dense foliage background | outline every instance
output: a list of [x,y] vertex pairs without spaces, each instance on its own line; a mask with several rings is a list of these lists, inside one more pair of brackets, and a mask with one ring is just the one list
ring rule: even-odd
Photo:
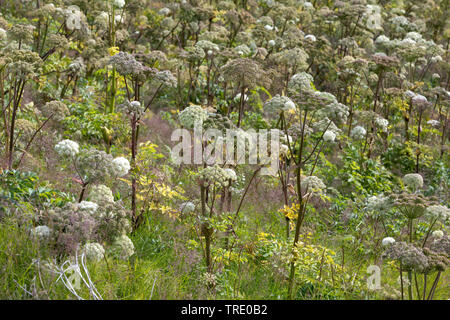
[[[211,0],[154,1],[146,0],[0,0],[0,160],[0,299],[450,299],[448,270],[450,254],[449,213],[450,8],[448,0],[395,1]],[[282,141],[278,172],[262,176],[260,164],[207,163],[178,165],[172,154],[172,132],[179,127],[192,131],[197,126],[248,138],[248,130],[277,129]]]

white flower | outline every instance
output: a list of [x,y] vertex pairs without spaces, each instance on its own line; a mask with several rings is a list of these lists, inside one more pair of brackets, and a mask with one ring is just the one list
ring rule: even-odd
[[97,211],[98,207],[99,206],[95,203],[90,201],[81,201],[81,202],[77,204],[78,209],[86,212],[92,215],[93,214]]
[[272,39],[268,41],[268,45],[271,47],[275,46],[276,43],[275,40]]
[[227,176],[227,178],[231,180],[231,181],[235,181],[237,180],[237,176],[236,173],[233,169],[229,168],[228,168],[224,170],[226,171],[225,172]]
[[380,35],[375,41],[376,44],[380,44],[382,45],[386,44],[390,42],[390,40],[387,36],[383,35]]
[[432,120],[434,119],[427,121],[427,125],[428,123],[429,125],[434,127],[438,127],[440,126],[440,122],[436,120]]
[[180,207],[180,211],[185,214],[193,212],[195,209],[195,204],[191,202],[184,202]]
[[[234,98],[233,100],[236,101],[240,101],[241,99],[241,93],[238,93]],[[244,101],[247,102],[249,98],[248,97],[245,93],[244,95]]]
[[323,138],[323,140],[327,142],[333,142],[335,140],[336,136],[337,135],[333,132],[328,130],[324,133]]
[[286,96],[281,96],[278,94],[273,97],[273,98],[266,101],[263,106],[264,110],[265,111],[270,114],[275,114],[277,115],[282,112],[291,112],[295,111],[296,107],[295,103],[288,97]]
[[410,174],[406,174],[403,178],[403,180],[404,184],[411,188],[411,189],[415,191],[423,186],[423,179],[421,175],[420,174],[412,173]]
[[364,138],[366,134],[366,129],[361,126],[357,126],[353,128],[351,132],[351,136],[355,139],[359,140],[364,139]]
[[431,62],[433,63],[442,62],[443,60],[444,59],[440,56],[435,56],[431,58]]
[[103,11],[97,16],[97,18],[98,20],[103,22],[107,23],[109,18],[109,14],[107,12]]
[[114,5],[119,8],[120,8],[124,7],[125,3],[125,0],[114,0]]
[[385,237],[382,241],[382,245],[385,246],[391,245],[392,244],[396,242],[394,238],[390,237]]
[[441,230],[435,230],[434,232],[433,230],[432,236],[435,238],[440,238],[444,236],[444,232]]
[[34,228],[31,230],[31,234],[35,237],[40,239],[49,238],[51,234],[51,230],[48,226],[42,225],[44,226],[38,226]]
[[75,30],[79,30],[83,27],[82,26],[81,22],[83,18],[83,15],[78,9],[72,8],[72,10],[69,9],[67,13],[66,25],[67,29],[71,31]]
[[415,41],[412,39],[407,38],[402,40],[401,40],[399,44],[399,46],[404,47],[414,47],[416,45],[416,41]]
[[114,18],[115,23],[118,24],[122,22],[122,17],[123,19],[122,15],[116,15]]
[[301,183],[301,187],[305,189],[306,190],[307,188],[307,192],[321,194],[324,189],[326,189],[326,186],[321,179],[316,176],[307,176],[302,179]]
[[450,210],[448,207],[440,205],[435,205],[431,206],[426,209],[427,213],[427,215],[431,217],[433,219],[438,219],[445,222],[446,220],[450,218]]
[[416,95],[415,93],[410,90],[408,90],[405,92],[405,96],[411,99],[415,97]]
[[288,111],[295,110],[296,108],[296,107],[295,103],[291,100],[290,100],[286,102],[284,106],[284,111]]
[[432,77],[432,80],[438,80],[442,77],[437,73],[433,73],[431,77]]
[[383,194],[380,194],[376,196],[372,196],[367,199],[366,210],[374,212],[384,212],[390,209],[390,204],[389,197],[384,196]]
[[305,36],[305,40],[310,40],[308,41],[316,42],[316,37],[314,35],[310,34],[309,34]]
[[105,250],[101,244],[97,243],[86,243],[83,247],[82,251],[86,256],[88,259],[96,261],[100,261],[104,256],[105,252]]
[[212,185],[219,188],[221,187],[225,187],[229,186],[230,178],[233,182],[236,174],[231,172],[232,169],[224,169],[217,165],[209,166],[201,170],[198,175],[201,183],[205,185]]
[[111,189],[104,185],[94,185],[91,189],[91,191],[89,195],[90,200],[91,200],[96,203],[100,204],[104,204],[113,203],[114,201],[114,197],[112,192]]
[[171,12],[171,10],[169,8],[165,7],[161,9],[160,9],[158,13],[160,15],[166,16],[170,14]]
[[313,9],[314,7],[312,3],[310,2],[304,2],[303,5],[305,9]]
[[383,132],[386,132],[388,128],[388,124],[389,124],[388,120],[380,117],[379,117],[375,119],[375,123],[381,128]]
[[130,256],[134,254],[134,245],[130,238],[125,235],[122,235],[115,240],[112,246],[112,250],[114,254],[118,256],[121,259],[125,260],[129,258]]
[[7,38],[7,34],[5,30],[2,28],[0,28],[0,41],[5,40]]
[[290,150],[289,151],[289,146],[285,145],[286,144],[281,144],[280,147],[280,151],[279,149],[280,154],[285,155],[283,156],[287,156]]
[[412,102],[415,104],[427,103],[428,102],[427,98],[422,95],[418,94],[416,95],[412,98]]
[[113,169],[113,170],[118,177],[121,177],[127,174],[131,168],[129,161],[126,158],[122,157],[117,157],[112,161]]
[[79,144],[71,140],[66,139],[59,142],[55,147],[55,151],[61,156],[68,156],[73,157],[79,153]]
[[264,28],[269,31],[272,31],[274,29],[273,26],[269,25],[265,25]]
[[293,75],[288,84],[288,86],[289,90],[294,92],[297,93],[300,91],[304,91],[311,90],[312,88],[311,84],[312,84],[314,80],[312,75],[309,75],[311,74],[305,72],[301,72],[294,75]]
[[207,111],[200,106],[196,105],[191,105],[179,113],[179,120],[182,126],[186,128],[192,129],[196,126],[201,126],[206,119],[208,118],[208,114]]
[[406,38],[411,39],[417,42],[421,40],[422,40],[422,35],[416,32],[408,32],[405,37]]

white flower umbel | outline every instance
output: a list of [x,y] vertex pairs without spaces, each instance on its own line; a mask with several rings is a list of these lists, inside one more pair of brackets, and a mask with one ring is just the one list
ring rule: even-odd
[[171,10],[169,8],[165,7],[161,9],[158,12],[159,15],[167,16],[171,14]]
[[186,202],[180,205],[180,211],[184,214],[190,213],[194,211],[195,209],[195,205],[194,203],[189,201],[190,202]]
[[43,225],[44,226],[38,226],[32,229],[31,232],[32,236],[33,236],[39,239],[45,239],[50,237],[51,233],[51,229],[47,226]]
[[415,191],[423,186],[423,179],[421,175],[420,174],[412,173],[411,174],[407,174],[403,177],[403,181],[405,185],[414,191]]
[[99,184],[101,185],[96,185],[92,186],[89,196],[90,200],[101,205],[102,204],[109,204],[114,202],[114,197],[112,192],[111,189],[104,185]]
[[7,38],[7,34],[5,30],[2,28],[0,28],[0,41],[5,40]]
[[316,42],[316,37],[314,35],[310,34],[309,34],[305,36],[305,40],[307,40],[312,42]]
[[391,203],[388,196],[384,196],[383,194],[378,194],[380,195],[372,196],[367,199],[366,210],[370,212],[374,212],[381,213],[386,212],[390,209],[391,205]]
[[440,122],[436,120],[433,119],[428,121],[427,120],[427,124],[434,127],[438,127],[440,126]]
[[122,235],[115,240],[112,246],[112,250],[115,255],[121,259],[125,260],[129,258],[130,256],[134,254],[134,245],[130,238],[125,235]]
[[61,141],[57,144],[55,146],[55,151],[61,156],[66,156],[73,157],[79,153],[79,144],[71,140],[66,139]]
[[326,142],[334,142],[335,138],[336,138],[336,134],[333,132],[328,130],[324,133],[323,138],[323,140]]
[[202,126],[203,122],[208,118],[208,114],[207,111],[200,106],[196,105],[191,105],[179,113],[179,120],[182,126],[189,129],[193,129],[196,126]]
[[386,119],[379,117],[378,116],[375,120],[376,125],[384,132],[387,132],[388,128],[389,121]]
[[375,41],[376,44],[384,45],[390,42],[390,40],[387,36],[383,35],[380,35]]
[[293,75],[288,84],[288,88],[291,92],[296,93],[300,93],[298,92],[312,90],[313,76],[308,73],[304,72],[302,72],[294,75]]
[[321,194],[324,189],[326,189],[326,186],[321,179],[316,176],[308,176],[301,180],[301,187],[305,189],[309,193]]
[[79,210],[85,211],[86,212],[92,215],[97,211],[98,207],[99,206],[95,203],[90,201],[81,201],[77,206]]
[[124,176],[128,173],[131,168],[129,161],[126,158],[122,157],[116,157],[112,162],[112,167],[114,172],[116,176],[120,177]]
[[427,103],[428,101],[426,97],[422,95],[418,94],[416,95],[412,98],[412,102],[415,104],[420,104]]
[[97,243],[86,243],[83,247],[83,253],[85,254],[88,259],[95,261],[99,261],[104,258],[105,250],[101,244]]
[[385,246],[391,245],[392,244],[396,242],[394,238],[390,237],[385,237],[382,241],[382,245]]
[[357,126],[353,128],[351,132],[351,136],[355,139],[358,140],[364,139],[366,135],[366,129],[364,127],[360,126]]
[[442,238],[444,236],[444,232],[441,230],[435,230],[434,232],[433,230],[432,236],[435,238]]
[[426,214],[433,219],[433,220],[438,219],[444,222],[447,221],[450,217],[450,210],[448,207],[441,205],[435,205],[428,207],[426,210]]
[[125,0],[114,0],[114,5],[118,8],[123,8],[125,4]]
[[226,174],[228,179],[232,181],[236,181],[237,180],[237,176],[235,171],[233,169],[229,168],[225,169],[225,171]]

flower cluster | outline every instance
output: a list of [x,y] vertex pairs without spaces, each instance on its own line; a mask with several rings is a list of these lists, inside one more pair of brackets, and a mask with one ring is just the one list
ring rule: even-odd
[[314,81],[313,76],[308,73],[304,72],[302,72],[294,75],[293,75],[288,84],[288,88],[290,92],[295,93],[299,93],[304,91],[308,91],[312,90],[312,84]]
[[407,174],[403,177],[403,181],[406,186],[414,191],[415,191],[419,189],[423,186],[423,179],[421,175],[420,174],[412,173],[411,174]]
[[385,237],[384,239],[383,237],[382,244],[384,246],[388,246],[396,242],[394,238],[390,237]]
[[376,196],[372,196],[367,199],[366,210],[370,212],[375,212],[380,213],[387,212],[392,206],[392,202],[390,198],[390,197],[389,197],[382,194]]
[[304,177],[301,181],[301,187],[309,193],[316,194],[322,194],[323,190],[325,190],[326,186],[321,179],[316,176],[306,176],[308,177]]
[[118,157],[112,160],[112,170],[115,176],[121,177],[126,175],[129,171],[131,168],[129,161],[126,158],[122,157]]
[[96,203],[89,201],[81,201],[81,202],[77,204],[78,211],[79,210],[80,210],[92,216],[97,212],[98,206]]
[[138,61],[137,61],[133,55],[125,52],[120,52],[112,56],[109,60],[109,64],[113,65],[116,69],[121,75],[130,75],[137,76],[141,74],[146,68]]
[[403,215],[409,219],[414,219],[418,218],[422,216],[426,213],[426,209],[431,206],[435,204],[435,198],[432,197],[428,198],[421,194],[413,193],[415,194],[405,193],[399,194],[393,194],[392,196],[395,206]]
[[52,231],[48,226],[44,225],[40,226],[38,226],[31,230],[31,234],[35,237],[42,240],[50,238]]
[[200,106],[196,105],[191,105],[179,113],[179,119],[182,126],[186,128],[192,129],[197,126],[202,126],[204,121],[208,118],[208,112]]
[[93,243],[86,243],[83,247],[82,251],[86,256],[89,260],[98,261],[99,261],[103,258],[105,254],[105,250],[101,244],[95,242]]
[[184,203],[180,206],[180,210],[183,214],[187,214],[193,212],[195,209],[195,205],[194,203],[189,201]]
[[42,108],[42,113],[45,117],[50,118],[48,117],[52,116],[52,119],[58,122],[62,121],[63,119],[69,115],[69,111],[65,103],[55,100],[53,101],[47,102]]
[[441,205],[430,205],[426,210],[426,214],[433,219],[437,219],[444,222],[450,219],[450,210],[448,207]]
[[323,140],[326,142],[334,142],[335,138],[336,138],[336,134],[332,131],[331,130],[327,130],[323,135]]
[[387,132],[388,128],[389,121],[386,119],[379,117],[378,116],[375,120],[376,125],[382,130],[380,131]]
[[101,206],[105,204],[110,204],[114,202],[114,197],[111,189],[104,185],[100,184],[92,186],[89,195],[89,199],[93,202],[100,205]]
[[294,102],[289,98],[285,96],[281,96],[277,94],[277,95],[270,99],[265,102],[263,108],[264,106],[264,111],[270,114],[275,114],[277,115],[282,112],[291,112],[295,111],[296,107]]
[[130,238],[125,235],[122,235],[116,239],[112,245],[112,253],[122,260],[126,260],[127,259],[134,254],[134,245]]
[[76,156],[79,152],[79,144],[71,140],[66,139],[61,141],[57,144],[55,146],[55,151],[61,156],[65,156],[72,157]]
[[357,140],[361,140],[365,138],[366,134],[367,133],[365,128],[361,126],[355,126],[352,130],[350,136]]
[[393,260],[396,260],[400,262],[404,271],[409,271],[413,270],[419,272],[424,272],[428,266],[428,260],[425,254],[421,250],[410,244],[403,242],[394,242],[387,246],[387,248],[382,257]]
[[209,166],[201,170],[198,174],[199,180],[202,185],[207,186],[213,186],[217,188],[230,186],[230,182],[237,180],[236,173],[231,169],[224,169],[217,165]]
[[117,110],[122,112],[132,117],[134,116],[138,117],[143,114],[144,109],[139,101],[128,101],[128,100],[121,104],[117,105]]

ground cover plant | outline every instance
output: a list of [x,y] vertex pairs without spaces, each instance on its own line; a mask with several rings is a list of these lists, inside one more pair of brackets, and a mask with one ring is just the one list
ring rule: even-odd
[[127,0],[0,0],[0,299],[187,299],[446,300],[450,298],[450,192],[450,143],[450,5],[448,0],[380,0],[317,1],[291,0],[189,0],[171,1]]

